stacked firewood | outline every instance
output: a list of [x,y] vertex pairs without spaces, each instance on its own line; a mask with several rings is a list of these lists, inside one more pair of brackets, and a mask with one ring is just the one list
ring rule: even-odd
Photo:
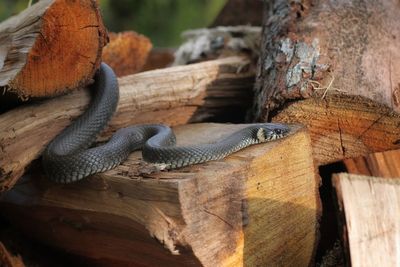
[[[25,99],[13,109],[0,106],[0,214],[8,228],[31,237],[13,237],[0,231],[0,260],[6,266],[22,266],[32,260],[28,243],[38,242],[45,247],[36,254],[32,264],[39,266],[62,266],[62,259],[47,256],[46,249],[77,264],[82,260],[92,266],[305,266],[314,265],[329,266],[350,263],[354,266],[390,266],[399,264],[395,244],[399,238],[400,150],[400,7],[392,1],[341,0],[332,5],[329,0],[315,1],[274,0],[262,2],[230,0],[211,28],[186,32],[187,42],[173,53],[168,49],[153,48],[150,39],[133,32],[107,33],[96,0],[42,0],[0,24],[0,84],[5,92],[0,103],[13,99]],[[107,62],[118,75],[120,99],[116,113],[98,141],[105,141],[119,128],[142,123],[163,123],[174,127],[180,145],[213,142],[254,121],[289,123],[292,133],[284,139],[247,148],[224,159],[170,171],[160,171],[143,162],[140,152],[134,152],[128,160],[113,170],[94,175],[78,183],[63,185],[51,183],[43,174],[39,156],[50,141],[84,111],[90,100],[90,84],[101,61]],[[331,229],[324,224],[324,209],[335,203],[338,234],[324,241]],[[332,171],[328,178],[318,171],[328,166],[345,166]],[[332,185],[336,198],[327,197],[322,189]]]

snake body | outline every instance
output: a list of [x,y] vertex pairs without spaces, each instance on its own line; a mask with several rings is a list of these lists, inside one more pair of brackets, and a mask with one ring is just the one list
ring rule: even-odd
[[50,143],[44,151],[42,163],[47,176],[52,180],[59,183],[69,183],[77,181],[87,176],[114,168],[126,159],[132,151],[142,149],[142,156],[145,161],[163,165],[166,170],[223,158],[230,154],[248,146],[277,139],[286,136],[290,129],[286,125],[269,123],[253,124],[236,132],[222,140],[216,143],[180,147],[175,145],[176,139],[172,130],[168,126],[157,124],[132,126],[118,130],[107,143],[93,148],[89,148],[96,138],[98,133],[102,131],[115,111],[119,98],[118,83],[115,75],[111,68],[102,63],[98,72],[96,73],[94,86],[95,94],[91,103],[86,111],[54,139]]

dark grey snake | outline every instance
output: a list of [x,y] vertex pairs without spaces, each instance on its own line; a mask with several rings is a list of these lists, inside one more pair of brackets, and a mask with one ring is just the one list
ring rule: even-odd
[[105,171],[115,167],[125,160],[132,151],[142,149],[143,158],[146,162],[161,164],[167,169],[171,169],[223,158],[230,154],[250,145],[273,140],[286,136],[290,129],[282,124],[265,123],[252,125],[236,132],[223,140],[213,144],[206,144],[181,147],[175,146],[175,135],[169,127],[157,124],[132,126],[118,130],[107,143],[93,148],[88,148],[95,140],[97,135],[107,124],[115,110],[119,99],[118,83],[115,75],[111,68],[103,62],[95,77],[94,88],[96,92],[91,104],[82,116],[77,119],[51,142],[43,153],[43,167],[48,177],[55,182],[64,183],[74,182],[92,174]]

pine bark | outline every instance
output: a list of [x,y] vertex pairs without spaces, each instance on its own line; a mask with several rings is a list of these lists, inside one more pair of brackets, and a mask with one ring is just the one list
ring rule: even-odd
[[257,121],[271,119],[286,122],[296,122],[304,124],[309,128],[313,142],[315,156],[319,164],[323,164],[368,153],[400,148],[400,101],[400,52],[398,48],[400,37],[399,18],[400,7],[395,1],[349,0],[333,1],[329,0],[311,1],[265,0],[262,45],[262,53],[259,65],[253,116]]

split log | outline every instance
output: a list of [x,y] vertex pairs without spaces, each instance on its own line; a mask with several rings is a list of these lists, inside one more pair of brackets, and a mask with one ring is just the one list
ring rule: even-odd
[[65,0],[41,0],[17,15],[8,19],[0,24],[0,86],[4,86],[22,97],[39,97],[56,95],[86,85],[91,82],[93,76],[101,61],[101,51],[106,42],[106,32],[100,14],[96,0],[69,1]]
[[[133,153],[126,162],[115,169],[91,177],[79,183],[68,185],[58,185],[38,176],[24,179],[11,190],[2,195],[1,208],[3,214],[15,224],[44,242],[77,254],[94,259],[101,263],[109,262],[111,266],[302,266],[308,266],[312,260],[317,238],[318,221],[320,210],[318,191],[319,180],[316,176],[308,132],[297,126],[292,126],[293,133],[286,138],[277,141],[249,147],[224,159],[165,172],[152,171],[152,165],[142,162],[140,152]],[[223,137],[247,125],[191,124],[175,128],[178,144],[208,143]]]
[[352,266],[396,266],[400,265],[399,245],[400,235],[400,225],[399,221],[400,211],[399,199],[400,191],[400,176],[396,179],[388,179],[350,174],[343,173],[334,176],[334,184],[338,198],[339,210],[341,213],[344,243],[349,249],[348,259]]
[[400,150],[392,150],[394,151],[389,151],[370,154],[363,157],[352,158],[344,160],[344,163],[349,173],[362,175],[382,177],[387,178],[391,178],[400,177]]
[[118,77],[124,76],[136,73],[142,70],[147,61],[148,56],[153,44],[151,42],[147,37],[136,33],[132,31],[128,32],[116,33],[109,33],[110,40],[107,46],[103,50],[102,56],[102,60],[110,66],[114,71]]
[[262,43],[262,52],[257,76],[255,102],[253,113],[255,120],[266,120],[272,117],[275,121],[303,123],[309,128],[313,142],[314,154],[319,164],[323,164],[368,153],[400,148],[400,50],[398,49],[400,37],[400,15],[400,6],[394,1],[380,0],[376,1],[342,0],[333,3],[329,0],[313,1],[299,1],[273,0],[265,1]]
[[[236,57],[195,64],[146,72],[124,77],[119,79],[120,91],[120,101],[116,113],[111,121],[109,129],[104,136],[109,137],[111,132],[133,124],[146,123],[164,123],[170,125],[176,125],[206,120],[217,121],[242,113],[250,106],[254,73],[247,59]],[[0,175],[0,190],[5,190],[11,188],[32,161],[40,156],[41,152],[47,144],[51,140],[75,118],[84,111],[89,101],[88,91],[80,90],[67,95],[38,104],[14,109],[0,116]]]

